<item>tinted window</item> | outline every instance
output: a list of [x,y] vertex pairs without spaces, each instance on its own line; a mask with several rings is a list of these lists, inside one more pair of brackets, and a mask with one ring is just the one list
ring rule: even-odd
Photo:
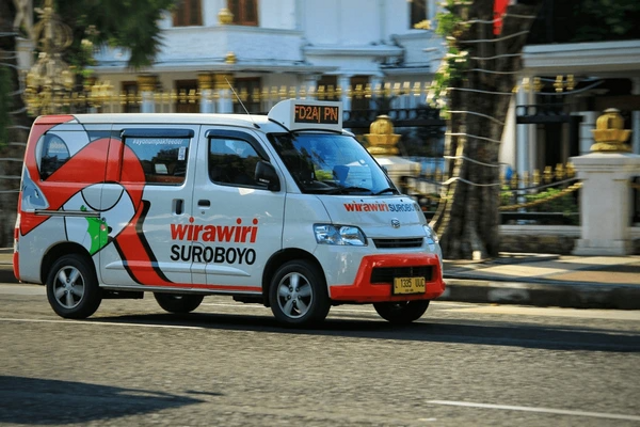
[[65,164],[69,160],[70,156],[69,150],[65,142],[59,137],[52,134],[44,135],[44,142],[42,148],[40,167],[40,174],[42,179],[46,179],[48,177]]
[[292,134],[270,134],[269,139],[302,191],[306,193],[347,194],[355,193],[360,194],[376,194],[382,192],[397,192],[393,184],[380,167],[373,159],[364,147],[351,136],[331,134],[302,133]]
[[255,180],[255,170],[257,162],[261,159],[255,149],[246,141],[237,139],[225,138],[211,138],[209,144],[209,174],[211,181],[218,183],[245,186],[263,186],[258,184]]
[[190,142],[190,138],[174,137],[156,137],[133,136],[125,138],[125,144],[132,149],[138,158],[144,171],[146,183],[167,184],[172,184],[176,185],[184,182],[186,174]]

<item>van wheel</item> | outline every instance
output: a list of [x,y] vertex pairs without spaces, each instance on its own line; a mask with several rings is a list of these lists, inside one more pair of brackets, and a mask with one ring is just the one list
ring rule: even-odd
[[73,254],[62,256],[53,265],[46,282],[47,298],[54,311],[63,318],[82,319],[89,317],[98,309],[102,299],[94,268],[87,257]]
[[154,293],[154,296],[160,307],[168,312],[178,314],[184,314],[189,313],[196,309],[201,303],[204,297],[201,295],[185,295],[165,293]]
[[296,260],[285,263],[278,269],[272,280],[269,292],[269,298],[271,309],[276,319],[285,325],[294,326],[307,325],[320,322],[326,318],[330,307],[326,284],[323,273],[314,265],[304,260]]
[[377,303],[373,304],[375,309],[380,316],[386,320],[394,324],[408,324],[420,318],[426,311],[430,302],[429,300],[416,300],[414,301],[391,302]]

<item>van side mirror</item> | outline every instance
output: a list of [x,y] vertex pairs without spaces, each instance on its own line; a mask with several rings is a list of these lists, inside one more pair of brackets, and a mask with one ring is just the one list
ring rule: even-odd
[[258,184],[266,186],[268,190],[273,191],[280,191],[280,183],[275,168],[272,164],[262,160],[256,164],[255,175],[255,180]]

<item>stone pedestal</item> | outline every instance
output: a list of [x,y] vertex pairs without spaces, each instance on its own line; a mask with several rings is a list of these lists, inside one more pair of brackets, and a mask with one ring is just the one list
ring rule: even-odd
[[396,186],[400,189],[402,189],[401,177],[406,176],[418,176],[420,173],[421,167],[420,163],[396,156],[384,156],[374,155],[378,163],[386,169],[389,176]]
[[380,115],[370,126],[370,133],[364,135],[369,144],[368,151],[375,157],[379,164],[385,168],[389,176],[397,187],[402,189],[401,176],[418,176],[421,168],[420,163],[396,156],[398,150],[396,146],[400,138],[400,134],[395,134],[392,122],[389,117],[385,115]]
[[629,137],[632,131],[623,129],[624,121],[618,110],[608,109],[596,120],[596,129],[592,130],[596,142],[592,145],[590,154],[571,159],[579,177],[583,182],[580,205],[581,213],[581,238],[576,243],[574,255],[625,255],[633,253],[633,242],[630,229],[632,188],[628,185],[631,178],[640,174],[640,156],[629,153],[630,147],[624,143]]
[[628,184],[631,177],[640,174],[640,156],[626,153],[609,153],[595,152],[587,155],[571,159],[578,174],[583,181],[580,204],[581,214],[581,239],[577,240],[575,249],[573,253],[577,255],[622,255],[631,254],[633,250],[633,243],[630,232],[631,202],[631,194],[632,190]]

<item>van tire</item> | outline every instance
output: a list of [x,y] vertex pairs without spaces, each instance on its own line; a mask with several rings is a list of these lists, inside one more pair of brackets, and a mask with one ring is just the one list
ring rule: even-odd
[[330,308],[330,304],[324,274],[313,264],[304,260],[294,260],[284,264],[278,269],[273,277],[269,291],[269,300],[271,309],[276,319],[281,323],[287,326],[307,326],[322,322],[326,317]]
[[420,318],[426,311],[430,302],[429,300],[416,300],[412,301],[391,302],[375,303],[373,304],[376,311],[381,317],[393,324],[408,324]]
[[176,314],[186,314],[195,310],[201,303],[204,297],[201,295],[189,295],[165,293],[154,293],[154,296],[161,308],[168,312]]
[[93,265],[88,257],[76,254],[61,256],[53,265],[46,280],[47,299],[55,313],[64,318],[77,319],[84,319],[95,313],[101,303],[102,297]]

